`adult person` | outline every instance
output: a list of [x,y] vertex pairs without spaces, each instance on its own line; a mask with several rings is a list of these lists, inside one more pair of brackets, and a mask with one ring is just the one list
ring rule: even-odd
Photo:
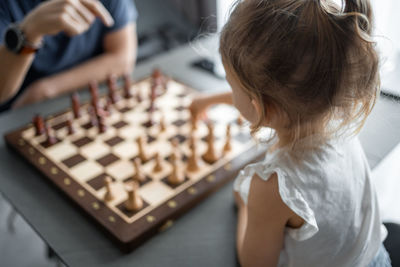
[[32,0],[28,1],[20,0],[0,0],[0,112],[60,95],[84,86],[92,80],[103,81],[110,74],[120,75],[132,71],[135,63],[137,43],[136,30],[136,23],[137,13],[133,0]]

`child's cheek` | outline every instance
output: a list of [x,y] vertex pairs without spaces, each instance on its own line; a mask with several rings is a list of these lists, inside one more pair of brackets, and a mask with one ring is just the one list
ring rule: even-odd
[[252,124],[256,122],[258,117],[256,111],[250,101],[247,95],[243,94],[238,94],[234,92],[233,93],[233,103],[234,105],[238,110],[244,118]]

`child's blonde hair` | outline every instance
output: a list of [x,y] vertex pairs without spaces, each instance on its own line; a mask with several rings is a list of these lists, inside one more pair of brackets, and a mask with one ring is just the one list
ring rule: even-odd
[[[379,91],[378,56],[375,50],[375,43],[371,40],[372,22],[372,12],[369,0],[344,0],[341,8],[331,0],[243,0],[236,2],[229,19],[222,31],[220,39],[220,51],[224,64],[236,77],[247,94],[261,105],[261,114],[256,124],[252,125],[252,132],[259,130],[265,120],[269,107],[273,107],[281,113],[286,123],[278,130],[284,130],[291,145],[295,145],[302,135],[315,133],[316,129],[322,129],[319,133],[328,138],[341,130],[351,128],[351,133],[358,133],[374,105]],[[333,129],[332,120],[337,121]]]

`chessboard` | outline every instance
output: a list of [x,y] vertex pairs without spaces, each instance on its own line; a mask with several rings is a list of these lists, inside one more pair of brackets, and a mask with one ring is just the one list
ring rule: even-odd
[[165,76],[159,71],[155,71],[152,76],[133,83],[129,76],[125,76],[124,82],[118,83],[116,77],[110,77],[108,81],[108,94],[99,95],[97,83],[90,83],[91,101],[81,103],[78,94],[74,93],[71,98],[72,102],[71,108],[58,114],[44,118],[39,115],[34,116],[32,123],[5,135],[7,144],[33,165],[102,227],[118,244],[121,249],[129,251],[153,235],[170,227],[177,218],[218,188],[236,176],[239,170],[248,163],[263,155],[264,151],[260,150],[239,117],[226,120],[231,110],[223,111],[213,108],[208,111],[207,119],[194,121],[188,109],[195,91],[187,86],[171,78]]

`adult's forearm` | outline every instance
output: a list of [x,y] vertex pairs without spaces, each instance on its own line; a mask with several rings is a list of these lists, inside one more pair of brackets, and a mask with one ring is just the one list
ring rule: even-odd
[[46,78],[53,88],[54,92],[50,92],[52,96],[56,96],[67,93],[87,85],[91,81],[103,81],[111,74],[119,76],[125,73],[132,72],[135,61],[135,54],[133,53],[128,55],[121,53],[105,53],[70,69]]
[[4,45],[0,45],[0,103],[4,102],[14,96],[18,91],[23,82],[27,72],[31,65],[34,58],[34,54],[22,55],[18,55],[8,51]]

